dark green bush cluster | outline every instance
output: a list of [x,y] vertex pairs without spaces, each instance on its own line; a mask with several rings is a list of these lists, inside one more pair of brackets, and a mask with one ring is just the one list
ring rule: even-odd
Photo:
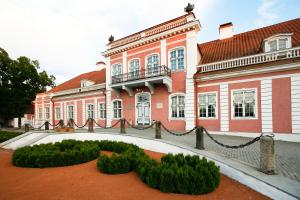
[[2,131],[0,131],[0,143],[4,142],[5,141],[15,137],[23,133],[12,132]]
[[99,150],[111,151],[115,153],[110,157],[101,153],[98,159],[97,164],[98,169],[102,172],[112,174],[126,173],[132,170],[136,171],[142,181],[149,185],[150,187],[158,189],[164,192],[190,194],[200,194],[212,192],[219,185],[220,179],[220,175],[219,168],[212,161],[208,161],[204,158],[201,159],[197,156],[185,156],[182,154],[173,155],[169,154],[162,157],[161,162],[158,162],[144,153],[144,151],[135,145],[121,142],[105,141],[86,141],[84,142],[71,140],[67,140],[60,143],[50,144],[36,145],[32,147],[24,147],[15,151],[13,157],[13,164],[17,166],[28,167],[45,167],[70,165],[84,162],[97,158]]

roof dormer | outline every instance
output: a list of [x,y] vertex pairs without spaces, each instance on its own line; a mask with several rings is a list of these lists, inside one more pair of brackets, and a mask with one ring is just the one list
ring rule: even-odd
[[81,88],[93,85],[96,83],[94,82],[86,79],[82,79],[81,82]]
[[277,34],[267,38],[264,40],[263,45],[264,52],[270,52],[282,50],[287,49],[292,47],[292,33],[280,33],[282,34]]

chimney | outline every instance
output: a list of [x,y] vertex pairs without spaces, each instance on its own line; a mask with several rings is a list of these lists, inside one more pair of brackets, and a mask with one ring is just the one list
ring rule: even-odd
[[234,33],[233,35],[233,26],[232,22],[228,22],[230,23],[226,23],[219,26],[219,35],[220,39],[219,37],[220,40],[229,38],[233,37]]
[[96,63],[96,69],[97,71],[101,71],[102,69],[106,68],[106,64],[102,61],[100,61]]

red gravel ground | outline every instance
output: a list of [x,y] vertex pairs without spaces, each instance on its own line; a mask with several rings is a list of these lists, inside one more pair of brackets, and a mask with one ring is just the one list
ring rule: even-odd
[[[14,167],[11,163],[12,152],[6,150],[0,149],[0,200],[12,200],[16,199],[29,200],[68,199],[66,200],[81,199],[116,200],[122,199],[131,200],[161,200],[159,199],[174,200],[219,199],[268,199],[268,198],[237,182],[225,176],[222,176],[220,186],[212,193],[204,195],[191,195],[171,194],[163,193],[158,190],[149,187],[141,181],[135,172],[131,172],[126,174],[114,175],[101,174],[96,167],[96,160],[74,166],[39,169]],[[161,157],[162,154],[146,151],[147,154],[157,159]]]

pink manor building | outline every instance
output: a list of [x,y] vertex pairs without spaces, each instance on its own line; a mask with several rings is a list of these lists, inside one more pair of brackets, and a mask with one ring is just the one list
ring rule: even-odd
[[223,24],[219,28],[219,39],[198,45],[197,38],[201,31],[201,25],[192,12],[117,40],[111,38],[106,50],[102,54],[106,59],[106,64],[102,62],[97,63],[97,71],[82,74],[60,85],[45,93],[37,94],[35,102],[35,127],[43,124],[45,120],[49,120],[54,125],[61,119],[67,122],[70,117],[80,126],[84,124],[89,117],[93,117],[99,124],[110,126],[121,118],[125,118],[135,125],[149,125],[154,120],[160,120],[167,128],[175,130],[188,130],[198,125],[202,125],[211,131],[234,132],[267,132],[300,134],[300,19],[296,19],[235,35],[232,23]]

